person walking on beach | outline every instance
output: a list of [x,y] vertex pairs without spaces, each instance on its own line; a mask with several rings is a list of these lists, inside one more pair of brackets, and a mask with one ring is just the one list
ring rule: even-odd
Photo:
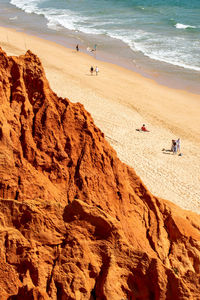
[[98,75],[99,69],[96,65],[95,71],[96,73],[96,77]]
[[90,71],[91,75],[93,75],[94,68],[92,67],[94,66],[91,66]]
[[77,43],[76,48],[77,53],[79,50],[79,45]]

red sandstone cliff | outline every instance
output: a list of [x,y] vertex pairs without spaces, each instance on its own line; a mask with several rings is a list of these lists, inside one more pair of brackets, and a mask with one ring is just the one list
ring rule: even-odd
[[106,141],[102,132],[95,126],[91,117],[81,104],[73,104],[67,99],[58,98],[49,86],[39,59],[29,51],[22,57],[9,57],[0,49],[0,232],[0,299],[29,299],[40,300],[45,299],[80,300],[84,299],[115,300],[127,299],[131,300],[166,299],[200,299],[200,221],[198,215],[185,211],[170,203],[153,197],[132,169],[121,162],[114,151]]

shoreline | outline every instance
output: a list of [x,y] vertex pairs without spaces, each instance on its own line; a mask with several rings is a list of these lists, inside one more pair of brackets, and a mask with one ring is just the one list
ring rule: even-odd
[[[42,31],[39,31],[38,28],[28,28],[22,25],[16,29],[16,27],[13,23],[5,25],[0,23],[0,27],[4,27],[12,30],[16,30],[25,34],[37,37],[58,44],[67,48],[75,49],[76,44],[80,42],[80,48],[82,52],[90,56],[94,54],[87,51],[88,45],[90,48],[100,40],[100,44],[107,44],[106,48],[98,47],[96,57],[97,60],[117,65],[139,74],[146,78],[154,80],[159,84],[170,88],[183,90],[193,94],[200,95],[200,88],[198,83],[200,72],[164,62],[164,61],[155,60],[144,55],[143,53],[135,52],[126,44],[122,41],[111,37],[102,37],[66,29],[66,28],[59,31],[55,31],[48,28],[43,19]],[[110,49],[120,49],[120,53],[112,50]],[[40,16],[35,16],[35,18],[40,18]],[[23,11],[19,13],[25,14]]]
[[[98,60],[88,54],[81,52],[76,53],[74,49],[64,47],[51,41],[46,40],[4,27],[0,27],[2,49],[9,55],[22,55],[29,49],[39,57],[42,62],[48,80],[53,91],[62,97],[66,97],[73,102],[81,102],[91,114],[96,124],[105,134],[106,138],[116,151],[121,160],[134,168],[147,187],[154,195],[168,200],[184,208],[200,213],[200,189],[199,185],[200,175],[198,168],[200,164],[200,139],[199,135],[200,127],[199,115],[200,107],[200,96],[183,90],[172,89],[157,83],[153,80],[145,77],[132,71],[116,65]],[[171,145],[171,139],[181,137],[183,157],[163,154],[162,149],[169,149]],[[100,71],[98,76],[90,76],[89,69],[91,65],[98,66]],[[141,133],[134,130],[145,123],[151,133]],[[9,40],[6,39],[9,32]]]
[[[69,48],[73,48],[73,50],[78,42],[82,48],[82,52],[89,54],[86,49],[88,47],[93,48],[94,44],[97,44],[97,56],[98,60],[115,64],[133,71],[147,78],[153,79],[160,84],[172,88],[184,90],[196,94],[200,94],[199,77],[200,72],[194,69],[186,68],[185,69],[184,64],[176,64],[176,59],[169,64],[166,59],[159,56],[151,55],[147,56],[145,51],[139,50],[140,48],[131,47],[130,40],[123,41],[123,39],[118,38],[109,34],[92,34],[91,31],[83,31],[75,30],[76,26],[60,26],[50,22],[45,13],[41,15],[34,12],[34,7],[31,11],[34,13],[28,13],[16,5],[11,4],[7,2],[0,4],[2,11],[0,14],[0,24],[8,26],[28,34],[37,36],[41,38],[49,40]],[[66,27],[70,27],[72,29],[67,29]]]

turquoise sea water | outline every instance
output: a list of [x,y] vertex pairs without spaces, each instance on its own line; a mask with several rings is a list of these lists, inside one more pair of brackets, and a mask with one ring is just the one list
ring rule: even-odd
[[200,67],[200,0],[145,0],[100,0],[102,1],[93,0],[1,0],[0,7],[1,11],[0,16],[1,23],[10,24],[14,27],[34,29],[41,33],[46,30],[50,33],[55,36],[69,33],[76,38],[80,43],[84,42],[87,47],[87,40],[93,41],[98,44],[97,50],[114,52],[129,59],[131,63],[149,73],[158,71],[159,74],[163,73],[168,78],[175,76],[181,79],[185,87],[193,90],[193,85],[197,87],[199,83]]

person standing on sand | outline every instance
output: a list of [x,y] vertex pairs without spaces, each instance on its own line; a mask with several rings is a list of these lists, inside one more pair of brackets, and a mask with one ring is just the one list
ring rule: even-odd
[[175,140],[173,138],[171,146],[171,152],[173,152],[173,148]]
[[98,75],[99,69],[96,65],[95,71],[96,73],[96,77]]
[[77,53],[79,50],[79,45],[77,43],[76,48]]
[[91,75],[93,75],[94,68],[92,67],[94,66],[91,66],[90,71]]
[[176,140],[172,140],[172,148],[173,154],[177,154],[177,141]]
[[180,139],[179,137],[176,141],[177,146],[177,150],[179,154],[180,152]]

